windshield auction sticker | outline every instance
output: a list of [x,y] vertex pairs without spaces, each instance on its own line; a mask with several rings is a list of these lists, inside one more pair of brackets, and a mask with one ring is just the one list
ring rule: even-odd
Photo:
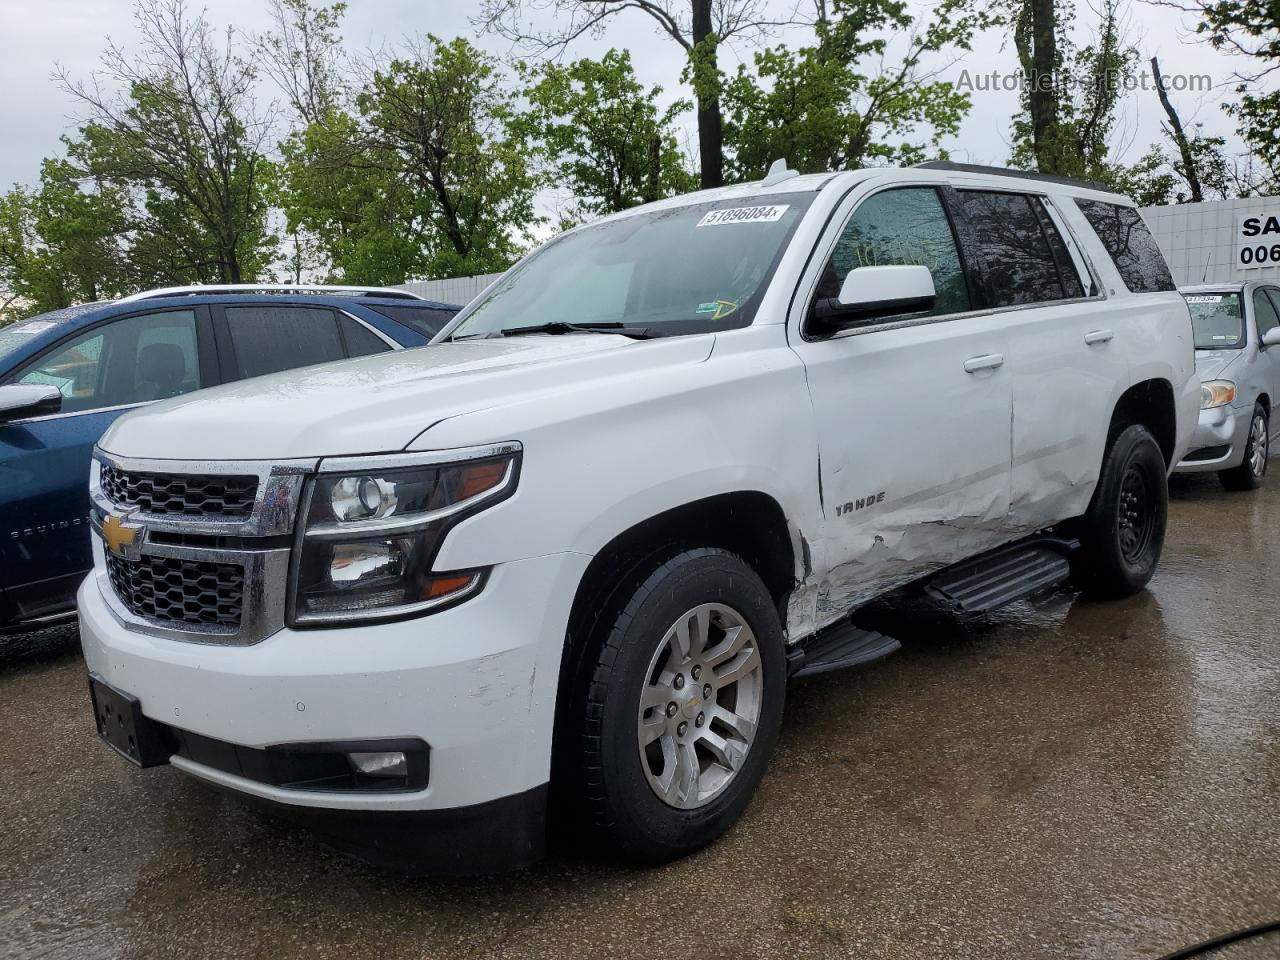
[[746,223],[777,222],[790,207],[786,204],[728,208],[709,211],[696,225],[698,227]]
[[1221,303],[1224,298],[1220,295],[1192,295],[1185,298],[1189,304],[1214,304]]

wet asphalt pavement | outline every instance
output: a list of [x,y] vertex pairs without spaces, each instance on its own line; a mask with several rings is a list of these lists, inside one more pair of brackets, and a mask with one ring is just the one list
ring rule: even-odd
[[[332,957],[336,958],[595,957],[1151,958],[1229,930],[1280,918],[1280,651],[1275,623],[1280,604],[1280,474],[1259,494],[1226,494],[1212,478],[1175,482],[1166,555],[1149,591],[1125,601],[1098,605],[1060,591],[967,626],[925,610],[880,612],[877,625],[904,641],[902,652],[869,668],[800,680],[790,687],[782,742],[760,793],[739,826],[718,844],[686,861],[639,871],[563,851],[531,871],[487,880],[395,880],[331,853],[290,820],[213,792],[171,769],[136,771],[95,741],[74,629],[0,641],[0,957]],[[1213,954],[1231,960],[1280,957],[1278,935]]]

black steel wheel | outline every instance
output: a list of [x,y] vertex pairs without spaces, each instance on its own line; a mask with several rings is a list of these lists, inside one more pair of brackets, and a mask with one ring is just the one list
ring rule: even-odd
[[1073,577],[1091,596],[1120,597],[1142,590],[1154,573],[1162,550],[1167,521],[1167,466],[1156,440],[1144,425],[1130,425],[1112,436],[1089,510],[1075,525],[1082,547],[1072,558]]

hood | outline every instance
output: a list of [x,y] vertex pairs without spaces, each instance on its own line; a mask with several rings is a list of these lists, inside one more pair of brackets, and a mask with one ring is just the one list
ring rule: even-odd
[[431,425],[458,415],[505,404],[529,401],[541,394],[559,394],[579,382],[707,359],[715,338],[710,335],[639,341],[616,335],[572,334],[452,342],[302,368],[216,387],[146,406],[117,419],[98,443],[102,449],[116,456],[187,460],[272,460],[399,451]]
[[1196,372],[1201,382],[1224,378],[1226,370],[1244,354],[1247,348],[1237,349],[1205,350],[1199,348],[1195,352],[1195,364]]

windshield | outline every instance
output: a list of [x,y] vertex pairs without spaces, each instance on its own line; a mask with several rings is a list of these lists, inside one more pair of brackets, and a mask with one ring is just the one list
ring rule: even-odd
[[1192,294],[1185,297],[1190,309],[1194,333],[1194,344],[1196,349],[1210,349],[1239,348],[1244,346],[1245,336],[1240,294],[1231,292]]
[[497,334],[502,331],[548,324],[623,324],[666,335],[712,332],[749,325],[788,239],[815,195],[811,193],[788,193],[755,198],[741,197],[654,211],[589,226],[556,239],[537,252],[472,309],[450,335],[450,339]]

